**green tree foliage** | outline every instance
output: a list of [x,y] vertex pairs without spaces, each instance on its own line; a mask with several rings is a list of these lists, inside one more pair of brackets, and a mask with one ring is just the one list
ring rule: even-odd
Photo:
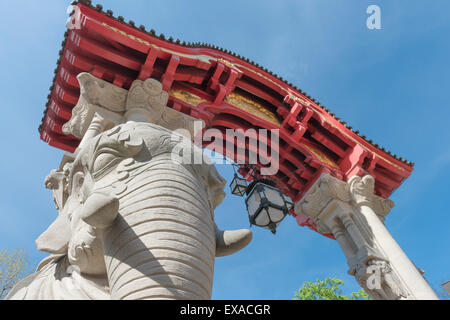
[[366,292],[362,289],[356,292],[354,292],[349,296],[342,295],[342,287],[345,283],[343,281],[337,278],[327,278],[323,281],[317,279],[316,282],[304,282],[303,286],[295,293],[295,298],[292,300],[368,300],[370,299]]
[[27,276],[30,271],[27,253],[23,250],[18,250],[10,251],[6,249],[0,252],[0,300],[4,299],[8,293],[19,280]]

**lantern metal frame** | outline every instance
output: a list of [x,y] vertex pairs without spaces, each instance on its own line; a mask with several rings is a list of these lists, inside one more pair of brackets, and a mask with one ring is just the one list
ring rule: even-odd
[[[229,186],[233,195],[242,196],[246,195],[245,201],[250,223],[250,226],[256,226],[269,229],[274,234],[276,233],[276,229],[278,226],[285,218],[294,205],[292,199],[281,191],[274,180],[259,177],[256,171],[258,168],[252,165],[245,165],[245,167],[251,170],[250,173],[253,177],[253,181],[249,184],[247,183],[247,179],[239,177],[235,168],[240,166],[233,163],[234,177]],[[257,206],[253,213],[250,211],[249,204],[256,192],[261,200],[256,200]],[[265,214],[269,222],[265,225],[259,224],[256,221],[261,214]],[[275,193],[276,199],[269,200],[266,194],[268,190]],[[282,216],[278,220],[274,221],[274,215]],[[273,211],[277,209],[277,213]]]
[[282,195],[285,201],[286,205],[286,206],[289,212],[294,207],[294,203],[292,199],[288,196],[283,193],[282,194]]
[[[277,186],[273,180],[265,179],[255,179],[248,187],[246,192],[247,196],[245,201],[249,217],[250,224],[269,229],[274,234],[276,233],[276,229],[279,224],[284,220],[290,210],[289,206],[294,204],[290,202]],[[251,198],[256,191],[261,199],[257,208],[254,213],[250,212],[249,207],[249,202]],[[278,193],[281,201],[283,202],[283,205],[279,205],[268,199],[266,193],[268,189]],[[261,225],[256,222],[256,220],[261,214],[266,214],[268,219],[269,219],[269,223],[265,225]],[[270,208],[271,209],[281,211],[283,215],[283,217],[277,221],[273,221],[273,212],[271,216]],[[266,212],[262,213],[264,209]]]
[[241,197],[245,195],[248,188],[248,184],[246,179],[239,177],[236,172],[234,175],[234,177],[229,186],[231,190],[231,193],[238,196],[242,196]]

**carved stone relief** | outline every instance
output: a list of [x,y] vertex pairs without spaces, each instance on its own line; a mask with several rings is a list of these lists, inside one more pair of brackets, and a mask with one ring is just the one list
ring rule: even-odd
[[[210,299],[215,257],[230,255],[244,248],[251,241],[252,233],[247,229],[224,231],[219,230],[214,221],[214,209],[223,201],[225,181],[211,163],[193,164],[179,162],[172,158],[173,148],[180,144],[194,154],[199,153],[203,158],[203,151],[186,138],[170,130],[180,128],[190,130],[191,118],[166,107],[167,96],[158,82],[152,79],[134,83],[130,92],[112,85],[87,74],[81,74],[79,78],[81,87],[80,101],[73,112],[73,118],[65,127],[65,131],[84,139],[74,155],[66,155],[60,167],[52,171],[45,181],[46,188],[51,189],[59,214],[55,221],[36,241],[38,249],[52,254],[40,264],[35,273],[17,284],[6,299]],[[156,123],[130,121],[126,116],[134,109],[144,109]],[[159,123],[165,124],[168,128],[161,127]],[[176,119],[178,125],[171,120]]]

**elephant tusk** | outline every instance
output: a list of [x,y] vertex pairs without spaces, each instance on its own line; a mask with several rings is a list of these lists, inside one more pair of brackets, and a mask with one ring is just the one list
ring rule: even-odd
[[37,248],[41,251],[46,252],[53,254],[65,254],[67,251],[69,242],[71,237],[71,233],[70,222],[65,213],[60,213],[57,218],[50,226],[36,241]]
[[221,257],[230,255],[235,253],[239,251],[248,245],[252,239],[252,233],[249,229],[229,230],[224,231],[220,230],[216,227],[215,231],[216,239],[216,257]]
[[119,202],[118,198],[114,195],[103,193],[98,192],[94,192],[91,196],[88,197],[81,210],[80,215],[81,219],[91,226],[102,229],[106,228],[112,225],[118,214],[119,206]]

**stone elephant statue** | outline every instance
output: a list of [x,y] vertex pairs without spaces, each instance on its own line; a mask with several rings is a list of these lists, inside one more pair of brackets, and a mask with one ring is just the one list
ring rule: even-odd
[[214,209],[223,201],[225,181],[218,173],[213,165],[204,162],[200,164],[183,163],[173,156],[176,149],[194,156],[203,151],[187,139],[155,124],[135,122],[130,121],[119,125],[92,138],[82,149],[78,149],[73,160],[62,169],[53,172],[46,180],[47,188],[62,190],[55,201],[59,210],[59,218],[36,240],[38,249],[53,254],[40,264],[36,272],[18,283],[6,299],[211,299],[215,256],[229,255],[243,248],[252,240],[251,230],[220,231],[214,223]]

